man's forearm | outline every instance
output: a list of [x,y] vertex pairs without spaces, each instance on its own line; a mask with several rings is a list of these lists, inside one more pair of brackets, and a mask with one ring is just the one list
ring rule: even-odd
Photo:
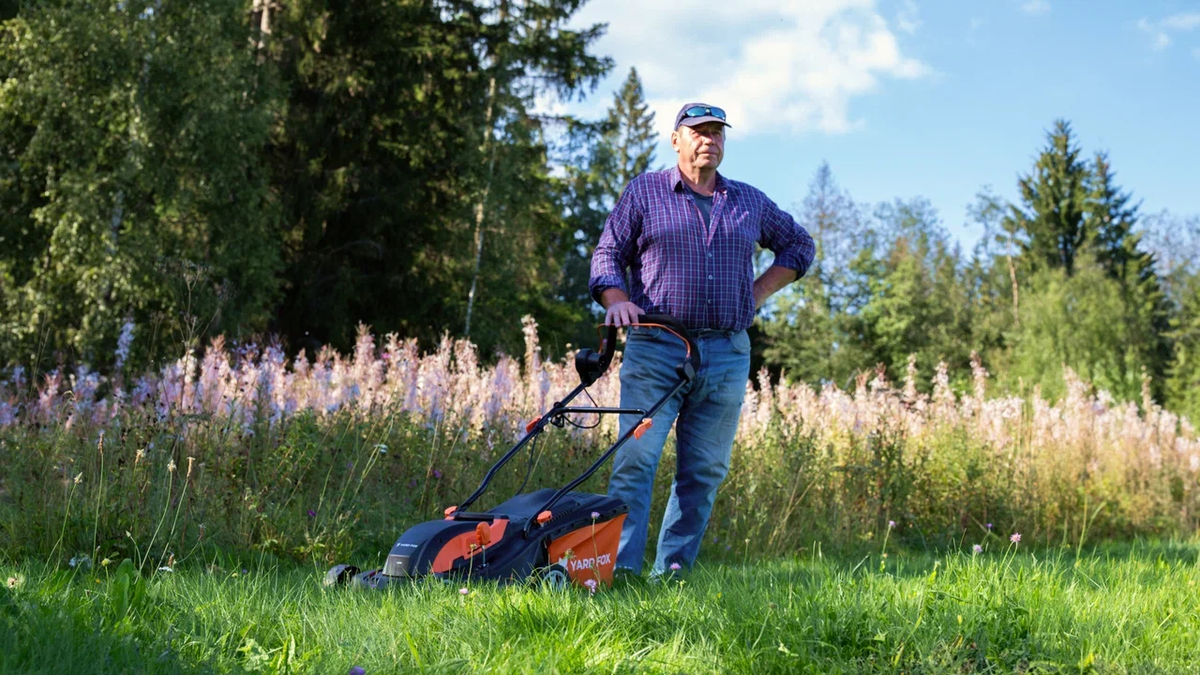
[[621,289],[615,287],[606,289],[601,293],[600,300],[600,304],[606,309],[618,302],[626,302],[630,300],[628,294]]
[[798,274],[795,270],[785,267],[776,265],[769,268],[753,283],[753,290],[756,310],[761,307],[769,297],[798,278]]

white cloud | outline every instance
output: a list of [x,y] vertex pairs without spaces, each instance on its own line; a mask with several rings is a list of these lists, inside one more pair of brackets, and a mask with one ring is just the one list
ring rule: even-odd
[[919,10],[916,4],[915,0],[905,0],[897,14],[896,24],[899,29],[904,32],[911,35],[916,33],[922,24],[922,22],[919,17]]
[[1044,14],[1050,11],[1051,7],[1049,3],[1045,0],[1028,0],[1020,5],[1020,10],[1026,14],[1034,16]]
[[[850,100],[877,90],[880,78],[917,79],[930,73],[929,66],[902,53],[896,34],[877,11],[875,0],[747,0],[736,3],[714,3],[709,0],[676,0],[670,3],[645,0],[606,0],[587,3],[576,18],[575,26],[607,21],[610,29],[595,50],[615,57],[618,74],[636,66],[661,130],[668,133],[680,104],[700,100],[726,108],[735,135],[772,130],[846,132],[863,124],[850,116]],[[897,21],[915,30],[915,4],[906,2]]]
[[1200,13],[1184,13],[1171,16],[1163,20],[1162,25],[1166,28],[1179,31],[1190,31],[1200,26]]
[[1162,51],[1169,47],[1173,41],[1170,34],[1188,32],[1200,27],[1200,12],[1174,14],[1156,22],[1143,17],[1137,21],[1137,28],[1149,37],[1151,48],[1155,51]]

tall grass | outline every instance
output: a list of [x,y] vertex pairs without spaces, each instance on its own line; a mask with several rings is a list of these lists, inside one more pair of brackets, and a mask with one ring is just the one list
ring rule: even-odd
[[[154,373],[106,378],[87,370],[48,373],[33,383],[15,368],[0,387],[0,548],[13,558],[134,557],[144,568],[232,549],[288,558],[324,560],[378,557],[407,525],[432,517],[473,489],[491,462],[523,433],[524,425],[578,383],[570,356],[559,363],[541,359],[535,324],[527,319],[524,358],[501,356],[494,366],[481,366],[473,344],[445,339],[434,352],[420,354],[415,343],[387,335],[380,346],[364,327],[351,356],[326,349],[288,361],[277,345],[228,347],[219,337],[201,354],[190,354]],[[969,391],[954,392],[944,365],[933,375],[929,395],[920,392],[915,367],[901,384],[866,375],[853,390],[769,382],[764,373],[748,384],[731,473],[720,492],[704,555],[734,559],[810,549],[815,542],[851,548],[871,543],[894,520],[893,538],[924,546],[1002,538],[1018,530],[1026,543],[1055,544],[1140,535],[1190,535],[1197,530],[1200,442],[1192,425],[1150,401],[1120,404],[1066,372],[1070,393],[1062,400],[987,398],[987,373],[976,363]],[[531,485],[560,484],[583,468],[615,437],[616,419],[606,418],[594,429],[551,429],[535,453],[512,464],[488,496],[494,505],[532,473]],[[615,405],[620,359],[589,391],[599,405]],[[656,486],[660,509],[672,476],[664,469]],[[604,489],[599,475],[585,488]]]

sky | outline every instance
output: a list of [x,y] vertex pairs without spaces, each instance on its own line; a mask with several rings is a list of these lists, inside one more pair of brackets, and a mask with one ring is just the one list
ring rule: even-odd
[[797,211],[821,162],[828,161],[837,183],[861,204],[924,196],[938,210],[943,226],[969,250],[983,233],[967,219],[966,208],[985,184],[1006,200],[1016,200],[1018,177],[1029,172],[1056,118],[1070,121],[1086,157],[1106,150],[1120,186],[1141,203],[1142,214],[1200,215],[1200,0],[736,0],[590,0],[573,19],[573,27],[607,22],[608,31],[594,51],[614,58],[613,73],[587,99],[554,105],[557,109],[591,119],[601,117],[632,66],[637,68],[663,137],[655,161],[665,168],[676,161],[668,139],[675,113],[684,102],[703,101],[727,109],[731,126],[721,173],[763,189],[779,205]]

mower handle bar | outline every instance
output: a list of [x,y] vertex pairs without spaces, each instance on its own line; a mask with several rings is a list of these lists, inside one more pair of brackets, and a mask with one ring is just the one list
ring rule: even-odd
[[[583,412],[595,414],[615,413],[638,414],[644,419],[652,418],[667,400],[693,378],[700,365],[699,349],[689,331],[676,318],[667,315],[645,314],[630,326],[659,327],[679,338],[686,346],[686,357],[675,369],[681,380],[648,411],[640,409],[589,407],[567,407],[569,403],[589,386],[607,369],[615,350],[617,325],[600,326],[608,333],[602,337],[599,354],[585,348],[576,355],[576,366],[582,382],[548,411],[527,426],[526,435],[492,466],[475,492],[457,507],[455,512],[464,511],[481,496],[497,472],[548,425],[568,413]],[[614,454],[636,430],[636,425],[620,439],[581,475],[556,493],[542,510],[547,510],[570,490],[588,478]]]

